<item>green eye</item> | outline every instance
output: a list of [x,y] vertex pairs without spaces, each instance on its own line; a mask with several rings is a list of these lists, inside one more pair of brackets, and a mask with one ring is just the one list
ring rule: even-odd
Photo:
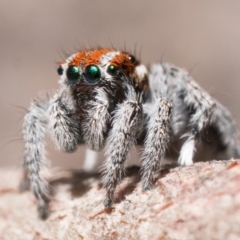
[[117,67],[113,65],[109,65],[107,69],[107,73],[112,76],[113,76],[117,75],[118,71],[118,68]]
[[86,67],[85,72],[85,79],[88,83],[92,84],[96,84],[97,83],[101,80],[101,73],[99,68],[95,65],[90,65]]
[[69,81],[70,79],[71,83],[77,83],[79,79],[80,75],[80,71],[78,67],[73,65],[74,66],[69,66],[67,70],[66,75]]

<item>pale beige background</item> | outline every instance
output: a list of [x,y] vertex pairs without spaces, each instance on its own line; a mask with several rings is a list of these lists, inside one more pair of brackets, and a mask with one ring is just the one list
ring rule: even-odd
[[[57,88],[58,77],[55,68],[55,63],[61,60],[64,52],[72,53],[84,46],[93,47],[97,45],[108,46],[112,45],[132,51],[136,48],[137,55],[141,57],[143,63],[150,63],[163,57],[165,60],[192,71],[194,78],[216,98],[229,107],[239,124],[240,120],[239,88],[240,74],[240,1],[198,0],[154,0],[149,1],[109,0],[71,0],[65,1],[53,0],[49,1],[45,0],[38,1],[28,0],[0,0],[0,117],[0,166],[7,165],[15,165],[17,169],[21,164],[23,143],[19,141],[8,143],[10,141],[21,138],[21,127],[24,111],[10,105],[16,105],[28,107],[31,100],[41,90],[51,91]],[[64,165],[70,167],[80,167],[83,151],[70,155],[58,153],[52,146],[48,146],[49,155],[54,165]]]

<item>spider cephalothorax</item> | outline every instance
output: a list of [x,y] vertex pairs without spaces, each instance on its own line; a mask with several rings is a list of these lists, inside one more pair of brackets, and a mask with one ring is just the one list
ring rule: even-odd
[[217,139],[215,148],[218,152],[224,150],[228,157],[239,157],[238,132],[230,114],[223,106],[213,99],[183,70],[165,63],[158,62],[152,65],[148,73],[147,68],[128,53],[109,49],[98,49],[94,50],[85,50],[72,55],[58,66],[57,71],[60,76],[60,89],[52,98],[34,101],[24,119],[23,134],[25,142],[24,161],[25,175],[29,177],[32,189],[38,201],[39,211],[42,217],[47,217],[49,196],[48,191],[48,182],[39,175],[45,163],[44,139],[45,131],[49,132],[58,149],[67,152],[72,152],[81,144],[85,144],[92,150],[99,151],[105,146],[107,157],[103,173],[103,185],[106,190],[105,207],[110,207],[113,202],[115,188],[124,175],[124,164],[130,147],[137,143],[143,143],[142,166],[142,185],[144,190],[150,189],[153,185],[161,160],[165,157],[166,149],[173,138],[181,138],[185,137],[185,141],[182,145],[179,156],[179,164],[184,165],[191,164],[194,156],[195,146],[202,138],[206,130],[214,132]]

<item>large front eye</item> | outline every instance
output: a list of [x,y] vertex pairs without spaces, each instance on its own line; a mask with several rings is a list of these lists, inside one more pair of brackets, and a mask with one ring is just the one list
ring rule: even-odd
[[101,79],[101,73],[99,68],[95,65],[90,65],[86,67],[84,77],[85,75],[85,79],[88,83],[93,84],[94,84],[98,83]]
[[70,79],[71,83],[77,83],[80,77],[80,71],[78,67],[73,65],[71,66],[69,66],[66,72],[66,75],[69,81]]
[[117,67],[113,65],[109,65],[107,69],[107,73],[112,76],[116,76],[118,73],[118,68]]

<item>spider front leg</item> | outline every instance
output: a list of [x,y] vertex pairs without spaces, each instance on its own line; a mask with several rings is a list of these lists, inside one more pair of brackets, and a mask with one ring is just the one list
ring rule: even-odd
[[[37,198],[39,214],[41,218],[47,218],[49,213],[48,204],[50,198],[49,193],[49,182],[40,174],[46,165],[44,139],[46,131],[48,130],[52,132],[52,136],[58,148],[65,151],[70,152],[76,149],[76,147],[79,141],[79,126],[72,116],[74,112],[73,112],[71,103],[66,92],[64,91],[56,94],[52,100],[40,100],[34,101],[24,119],[23,130],[23,137],[25,141],[24,158],[24,176],[28,175],[30,182],[31,188]],[[20,186],[26,186],[26,180]]]
[[67,90],[63,90],[55,95],[50,106],[48,110],[49,122],[49,128],[51,135],[52,139],[55,143],[56,146],[59,150],[71,153],[75,151],[77,147],[77,145],[81,142],[81,138],[80,129],[79,123],[75,117],[75,107],[72,101],[72,99]]
[[96,92],[95,100],[91,100],[87,105],[88,109],[86,112],[86,116],[82,124],[82,129],[84,141],[88,146],[91,150],[99,151],[103,148],[106,135],[109,123],[110,118],[109,109],[109,99],[107,93],[102,88],[98,88],[95,92]]
[[143,190],[147,190],[151,189],[155,181],[156,174],[160,169],[161,160],[164,158],[167,146],[170,140],[170,124],[171,120],[172,104],[168,100],[164,99],[157,99],[154,104],[152,108],[145,107],[150,110],[144,112],[147,112],[147,118],[148,122],[147,129],[147,135],[145,141],[144,147],[144,151],[142,157],[142,165],[141,169],[142,177],[142,186]]
[[50,103],[48,99],[43,100],[36,100],[32,103],[30,108],[28,112],[24,117],[23,130],[23,138],[25,142],[24,153],[24,178],[20,186],[21,189],[26,188],[27,185],[30,185],[32,190],[34,194],[37,199],[38,205],[38,210],[41,218],[46,218],[48,215],[49,188],[48,182],[39,174],[44,168],[46,164],[45,150],[44,143],[44,139],[45,133],[47,129],[47,124],[48,124],[46,111]]
[[104,187],[106,190],[106,196],[104,202],[104,207],[109,208],[113,202],[114,192],[118,183],[120,182],[125,172],[124,165],[128,152],[130,148],[134,143],[137,135],[141,131],[142,121],[142,107],[137,98],[134,88],[129,86],[127,99],[122,103],[118,105],[113,118],[113,126],[110,132],[107,140],[106,149],[106,153],[107,157],[105,170],[103,174],[103,179]]

